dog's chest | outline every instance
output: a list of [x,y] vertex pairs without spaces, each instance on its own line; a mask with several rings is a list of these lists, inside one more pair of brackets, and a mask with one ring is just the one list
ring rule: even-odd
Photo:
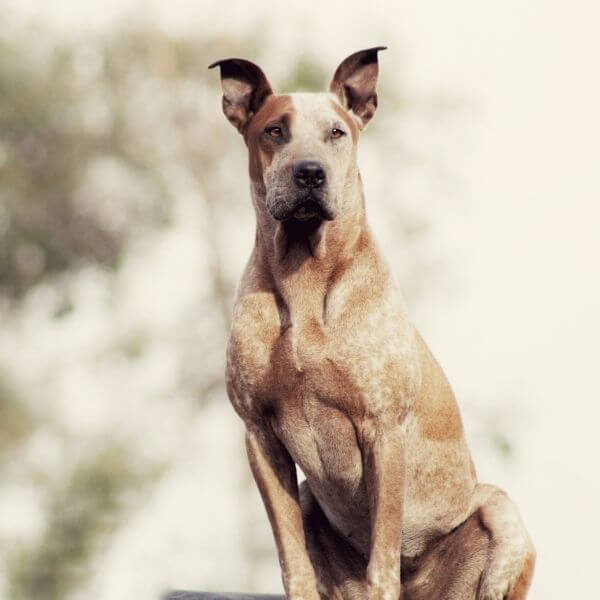
[[263,298],[259,306],[250,304],[250,298],[236,311],[230,343],[229,357],[230,367],[247,404],[246,408],[255,411],[277,412],[298,403],[309,402],[334,408],[347,415],[355,411],[363,412],[367,402],[376,410],[376,404],[391,402],[411,385],[410,361],[406,361],[411,341],[398,335],[399,327],[391,328],[389,321],[382,325],[383,318],[376,316],[349,323],[327,323],[309,316],[282,327],[275,303],[271,305]]
[[272,427],[296,463],[304,472],[315,495],[320,499],[322,506],[328,506],[337,513],[346,513],[348,505],[352,506],[363,501],[364,490],[361,455],[353,422],[349,414],[352,405],[360,401],[357,397],[360,377],[347,362],[345,356],[331,341],[327,332],[320,331],[313,323],[307,332],[295,332],[293,326],[282,338],[272,357],[277,374],[270,387],[275,393],[273,402],[266,404]]
[[328,482],[322,492],[348,497],[358,492],[362,479],[362,462],[352,418],[364,412],[367,404],[391,402],[402,392],[404,364],[401,349],[393,344],[375,317],[351,323],[331,323],[327,325],[314,318],[301,319],[282,329],[277,306],[264,296],[259,299],[244,298],[236,311],[229,356],[239,387],[243,388],[238,395],[245,402],[244,411],[249,411],[256,417],[269,419],[278,436],[311,482],[311,489],[319,482]]

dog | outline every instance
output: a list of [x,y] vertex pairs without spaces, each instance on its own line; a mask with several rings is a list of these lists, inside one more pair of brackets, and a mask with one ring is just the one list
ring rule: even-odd
[[[248,149],[251,192],[257,222],[255,244],[238,289],[227,353],[226,381],[229,400],[245,424],[247,455],[273,530],[287,599],[296,600],[340,599],[347,600],[516,600],[525,598],[533,573],[536,552],[514,504],[501,488],[478,483],[455,398],[443,371],[409,320],[398,288],[367,224],[362,183],[357,164],[357,141],[377,109],[378,54],[384,46],[355,52],[340,63],[326,93],[276,94],[260,67],[244,59],[229,58],[211,64],[220,68],[223,113],[242,135]],[[307,478],[298,486],[296,464]]]

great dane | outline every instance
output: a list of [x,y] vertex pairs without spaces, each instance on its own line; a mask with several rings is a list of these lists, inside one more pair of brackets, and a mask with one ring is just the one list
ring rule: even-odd
[[[251,192],[257,222],[255,242],[237,294],[227,357],[227,388],[232,405],[245,423],[247,451],[251,468],[265,505],[274,535],[287,599],[296,600],[341,599],[404,600],[525,599],[535,563],[535,551],[513,502],[498,487],[478,483],[455,399],[445,375],[418,332],[410,324],[397,284],[367,225],[363,189],[356,159],[358,137],[377,108],[378,52],[385,48],[377,47],[351,54],[336,69],[327,93],[275,94],[261,69],[247,60],[232,58],[213,63],[220,67],[223,112],[243,136],[248,149]],[[296,464],[307,479],[298,487]]]

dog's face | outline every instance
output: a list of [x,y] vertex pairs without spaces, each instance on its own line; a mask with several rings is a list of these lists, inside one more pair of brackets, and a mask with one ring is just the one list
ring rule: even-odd
[[283,221],[292,218],[304,220],[316,217],[326,220],[334,219],[339,209],[339,198],[349,173],[355,169],[355,145],[358,134],[358,126],[333,95],[323,94],[294,94],[287,96],[270,96],[249,124],[246,137],[250,155],[250,172],[252,180],[264,185],[266,208],[273,218]]
[[227,117],[243,135],[249,150],[250,177],[264,202],[263,209],[275,220],[333,220],[343,208],[344,189],[350,179],[356,177],[356,145],[359,133],[373,115],[377,105],[376,84],[378,68],[377,53],[383,48],[379,47],[354,53],[340,64],[331,82],[329,93],[276,95],[259,67],[243,59],[226,59],[213,64],[220,66],[223,91],[223,109]]

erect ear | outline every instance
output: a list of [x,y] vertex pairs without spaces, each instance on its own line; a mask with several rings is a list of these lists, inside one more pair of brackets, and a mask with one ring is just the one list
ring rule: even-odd
[[258,110],[264,101],[273,91],[266,77],[260,68],[252,62],[243,59],[232,58],[216,61],[210,65],[209,69],[219,66],[223,93],[222,104],[224,113],[230,122],[237,128],[240,133],[244,133],[247,125],[251,118]]
[[364,128],[374,114],[377,106],[377,99],[376,88],[378,73],[378,52],[387,48],[383,46],[379,46],[354,53],[345,59],[338,67],[330,84],[330,91],[336,94],[343,105],[356,116],[360,128]]

